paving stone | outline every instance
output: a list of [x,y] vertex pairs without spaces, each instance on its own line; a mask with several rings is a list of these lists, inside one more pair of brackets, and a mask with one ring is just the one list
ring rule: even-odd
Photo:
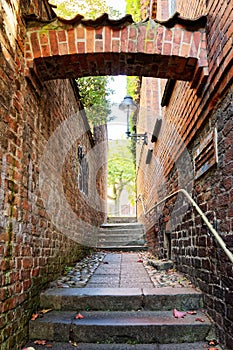
[[[211,324],[208,318],[200,312],[195,315],[187,315],[182,319],[175,319],[171,311],[165,311],[161,312],[153,311],[130,311],[126,312],[118,311],[80,311],[84,318],[82,319],[74,319],[75,314],[71,312],[53,311],[41,318],[30,322],[30,335],[31,339],[43,339],[65,341],[69,341],[71,334],[73,340],[77,342],[89,343],[98,342],[127,343],[128,341],[142,343],[164,343],[191,342],[199,341],[205,339],[210,329]],[[203,318],[204,322],[197,322],[196,317]]]
[[[205,342],[195,342],[193,343],[175,344],[162,344],[158,345],[158,350],[196,350],[211,349],[211,347]],[[217,349],[221,350],[221,347],[217,346],[214,346],[213,350],[214,349],[218,350]]]
[[82,309],[97,310],[137,310],[142,307],[142,296],[141,289],[139,288],[93,288],[76,289],[72,288],[73,289],[51,289],[41,294],[41,304],[43,308],[52,308],[58,310],[66,310],[68,311],[73,310],[73,311]]
[[[80,343],[79,342],[77,347],[74,347],[71,342],[62,342],[64,343],[58,342],[46,342],[52,345],[52,349],[57,350],[73,350],[77,348],[79,350],[199,350],[208,349],[208,346],[206,342],[202,342],[173,344],[138,344],[134,345],[126,344],[112,344]],[[32,342],[29,342],[25,347],[32,347],[36,350],[45,350],[45,346],[40,345],[36,345]],[[215,348],[221,350],[220,346],[215,346]]]
[[59,342],[65,342],[69,341],[70,337],[70,327],[72,320],[75,316],[76,313],[74,312],[63,311],[62,314],[58,311],[54,311],[47,313],[44,317],[36,319],[35,321],[30,321],[29,324],[30,339],[38,339],[55,340]]
[[145,309],[154,310],[171,310],[174,308],[185,311],[193,310],[197,310],[203,307],[202,293],[192,288],[173,288],[169,287],[165,288],[150,288],[144,287],[143,289],[144,301],[144,305]]

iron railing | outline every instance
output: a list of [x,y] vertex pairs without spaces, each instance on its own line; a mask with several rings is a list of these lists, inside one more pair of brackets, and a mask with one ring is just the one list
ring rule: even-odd
[[223,249],[225,253],[228,257],[230,260],[232,264],[233,262],[233,255],[229,249],[227,248],[225,243],[219,234],[215,229],[199,206],[189,194],[186,190],[182,189],[180,189],[176,191],[167,196],[163,199],[154,205],[148,210],[146,212],[146,208],[144,203],[143,196],[140,194],[137,199],[137,201],[141,201],[144,215],[146,217],[161,204],[165,202],[179,193],[181,193],[186,196],[186,197],[199,214],[205,223],[212,234],[213,234],[221,248]]

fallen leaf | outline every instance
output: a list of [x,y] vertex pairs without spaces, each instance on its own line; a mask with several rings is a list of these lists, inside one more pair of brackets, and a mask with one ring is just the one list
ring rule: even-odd
[[32,321],[36,320],[39,316],[39,314],[38,313],[34,313],[33,315],[32,313],[31,319]]
[[201,318],[196,318],[195,321],[204,322],[205,322],[205,320]]
[[137,262],[142,263],[144,262],[142,261],[144,260],[140,259],[138,260],[137,261]]
[[52,348],[54,346],[52,344],[48,344],[47,343],[46,348]]
[[51,309],[44,309],[39,311],[41,312],[39,313],[45,314],[53,310]]
[[35,339],[34,344],[41,345],[46,345],[46,340],[36,340]]
[[176,318],[183,318],[186,314],[186,312],[179,311],[176,309],[174,309],[173,312],[173,316]]
[[212,340],[211,340],[207,343],[210,345],[218,345],[218,341],[214,339]]
[[70,344],[75,347],[78,347],[78,343],[76,342],[69,341]]
[[78,313],[75,317],[75,319],[83,319],[84,317],[82,314]]
[[195,311],[188,311],[187,314],[194,315],[198,313]]

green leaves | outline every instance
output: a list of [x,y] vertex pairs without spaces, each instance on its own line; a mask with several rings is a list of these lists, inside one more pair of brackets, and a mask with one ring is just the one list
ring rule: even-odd
[[131,14],[135,22],[140,22],[141,20],[141,7],[140,0],[126,0],[126,12],[127,14]]
[[55,11],[58,16],[62,18],[73,18],[78,14],[84,15],[86,19],[94,19],[102,15],[103,13],[108,12],[108,7],[105,1],[106,0],[78,0],[80,1],[74,0],[50,0],[51,5],[52,4],[57,5],[57,9]]
[[71,19],[75,17],[75,15],[79,14],[83,15],[87,19],[96,19],[104,13],[110,14],[111,18],[117,19],[123,16],[119,11],[115,10],[107,5],[105,0],[78,0],[80,1],[74,0],[50,0],[50,4],[57,5],[55,11],[58,16],[62,18]]
[[114,141],[109,141],[108,169],[108,185],[112,190],[112,195],[111,199],[118,200],[124,188],[131,194],[131,203],[134,204],[136,190],[135,185],[135,180],[136,174],[135,167],[132,156],[128,146],[129,141],[125,140],[116,140]]
[[80,99],[85,109],[86,114],[89,122],[92,127],[104,124],[110,120],[109,116],[111,112],[111,104],[108,97],[114,92],[107,87],[108,81],[108,77],[104,76],[91,76],[89,77],[85,77],[77,79],[78,88],[79,88]]

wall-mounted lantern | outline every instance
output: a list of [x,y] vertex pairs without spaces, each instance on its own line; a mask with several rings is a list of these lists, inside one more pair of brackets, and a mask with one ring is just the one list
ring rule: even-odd
[[152,143],[157,142],[159,133],[160,133],[160,131],[162,123],[162,119],[157,119],[155,124],[151,140]]
[[148,149],[146,159],[146,164],[150,164],[152,157],[153,153],[153,149]]
[[147,144],[147,133],[141,134],[136,134],[138,133],[131,134],[130,130],[129,121],[129,117],[131,112],[135,112],[137,109],[137,104],[134,102],[132,97],[130,96],[126,96],[119,106],[119,109],[125,112],[127,112],[127,129],[126,134],[127,138],[131,137],[132,138],[136,138],[139,142],[139,140],[143,140],[143,144]]

